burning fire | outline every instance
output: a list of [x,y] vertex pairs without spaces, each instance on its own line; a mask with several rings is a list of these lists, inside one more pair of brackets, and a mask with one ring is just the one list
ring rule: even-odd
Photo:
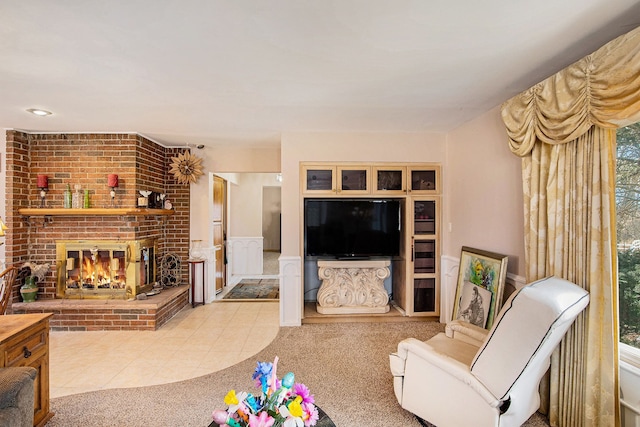
[[91,251],[91,255],[83,254],[82,269],[80,277],[75,280],[70,279],[71,283],[68,283],[69,287],[77,288],[80,281],[83,289],[92,289],[96,288],[103,289],[124,289],[126,281],[125,275],[120,275],[120,260],[117,258],[110,258],[102,259],[98,251]]

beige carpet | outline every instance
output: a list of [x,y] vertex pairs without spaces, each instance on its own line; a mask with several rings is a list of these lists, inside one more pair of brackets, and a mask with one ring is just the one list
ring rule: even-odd
[[[276,355],[280,358],[278,369],[279,378],[288,371],[294,372],[297,381],[306,384],[315,396],[316,402],[333,420],[338,427],[386,427],[390,426],[417,427],[421,426],[412,415],[400,408],[393,394],[392,379],[388,365],[388,354],[396,350],[398,341],[409,336],[424,340],[443,330],[443,326],[437,323],[409,322],[405,323],[384,323],[310,324],[295,328],[282,328],[274,341],[257,355],[227,369],[188,381],[149,387],[98,391],[52,399],[51,405],[55,415],[46,427],[138,426],[205,427],[211,422],[211,412],[215,409],[224,409],[223,398],[229,390],[256,392],[251,377],[257,361],[272,361]],[[530,427],[548,425],[540,415],[536,414],[525,424]],[[98,363],[99,358],[88,355],[86,363]]]

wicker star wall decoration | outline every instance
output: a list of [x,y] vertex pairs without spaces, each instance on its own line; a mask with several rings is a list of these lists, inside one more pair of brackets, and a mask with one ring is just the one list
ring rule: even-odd
[[171,168],[169,172],[173,174],[179,183],[187,185],[191,183],[195,183],[202,174],[203,176],[202,167],[202,159],[190,153],[190,151],[186,151],[172,158]]

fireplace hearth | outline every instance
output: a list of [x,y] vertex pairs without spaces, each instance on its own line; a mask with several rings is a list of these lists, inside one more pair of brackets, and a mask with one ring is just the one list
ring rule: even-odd
[[156,245],[153,239],[131,241],[107,240],[64,240],[56,242],[57,264],[57,275],[56,298],[71,299],[133,299],[139,294],[151,291],[156,280]]

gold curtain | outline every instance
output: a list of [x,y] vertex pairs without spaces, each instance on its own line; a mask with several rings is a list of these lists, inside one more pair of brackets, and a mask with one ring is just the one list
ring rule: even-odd
[[598,50],[504,103],[502,107],[502,117],[507,129],[510,147],[513,153],[521,157],[529,154],[537,140],[554,145],[571,141],[582,135],[594,125],[604,128],[617,128],[640,121],[640,26],[634,30],[612,41]]
[[548,395],[541,396],[547,406],[551,424],[555,426],[591,426],[614,425],[619,424],[618,369],[617,281],[615,266],[615,128],[640,121],[640,28],[637,28],[503,104],[502,116],[506,126],[512,153],[522,157],[523,188],[525,203],[525,256],[527,282],[549,275],[556,275],[578,283],[591,293],[591,305],[575,323],[552,357]]
[[536,143],[531,154],[523,159],[523,173],[525,212],[525,244],[527,280],[534,280],[550,275],[562,277],[581,285],[590,292],[590,306],[575,322],[552,357],[548,390],[549,396],[542,396],[552,426],[594,426],[615,425],[617,406],[617,324],[615,320],[617,295],[614,277],[612,245],[615,227],[614,205],[612,188],[615,151],[615,131],[594,127],[584,135],[566,144],[556,145]]

